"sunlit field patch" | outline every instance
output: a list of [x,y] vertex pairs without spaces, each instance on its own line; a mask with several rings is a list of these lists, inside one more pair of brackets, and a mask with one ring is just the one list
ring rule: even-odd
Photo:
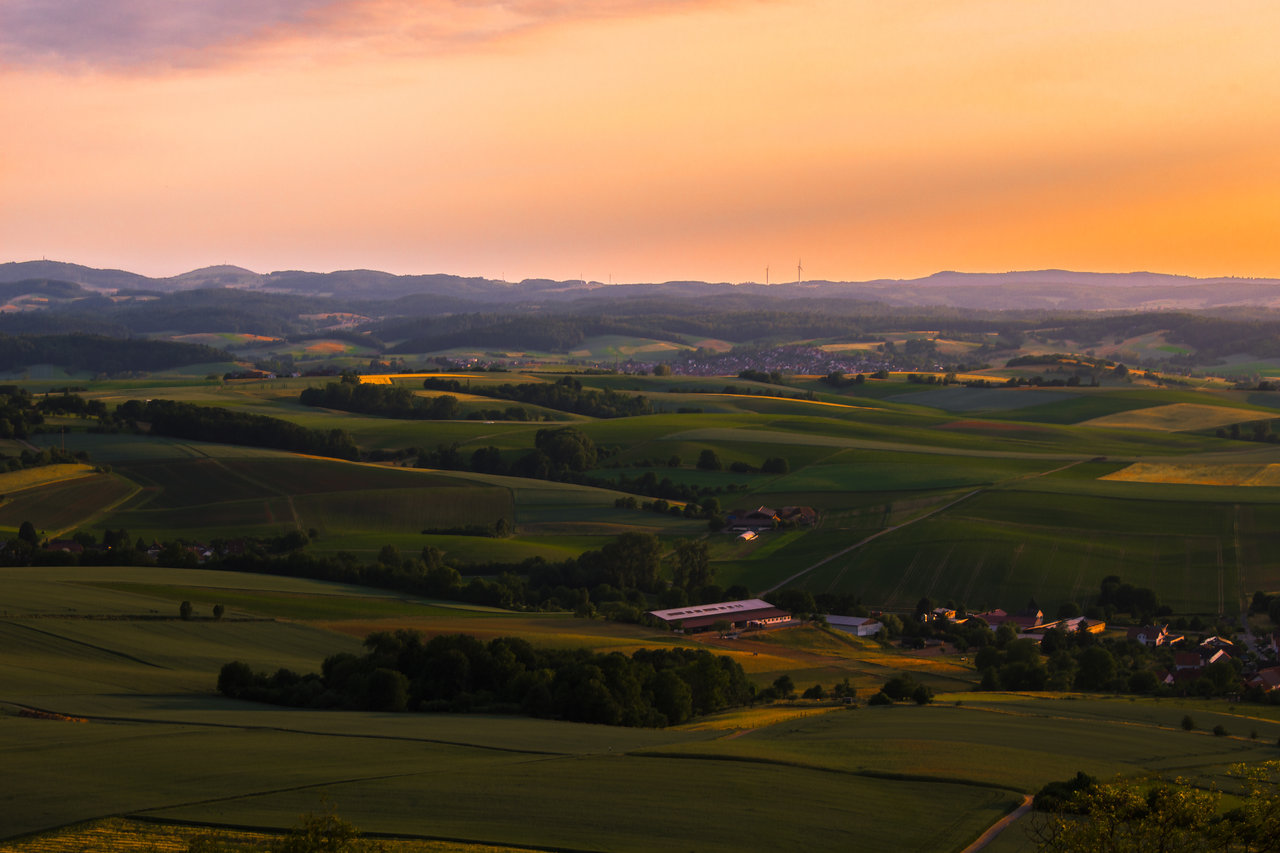
[[65,463],[26,469],[0,474],[0,495],[44,485],[85,476],[91,473],[92,466],[85,464]]
[[1187,403],[1176,403],[1166,405],[1109,414],[1083,422],[1085,425],[1103,427],[1144,429],[1164,431],[1192,431],[1239,423],[1251,417],[1265,417],[1266,413],[1216,406]]
[[1143,463],[1139,462],[1099,478],[1105,480],[1150,483],[1209,485],[1231,486],[1280,486],[1280,464],[1216,464],[1170,463]]

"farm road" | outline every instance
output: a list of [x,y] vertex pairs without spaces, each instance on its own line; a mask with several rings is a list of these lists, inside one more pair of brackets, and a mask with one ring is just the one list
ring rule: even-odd
[[[962,495],[956,499],[934,508],[916,517],[879,531],[843,549],[834,553],[764,590],[761,594],[772,592],[788,584],[822,566],[861,547],[878,538],[938,514],[986,490],[987,487],[980,487]],[[1077,459],[1049,470],[1022,475],[1003,482],[1011,482],[1045,476],[1077,465],[1084,460]]]
[[1031,809],[1033,799],[1032,795],[1026,795],[1021,805],[992,825],[977,839],[962,851],[962,853],[975,853],[985,847],[1010,825],[1025,814]]

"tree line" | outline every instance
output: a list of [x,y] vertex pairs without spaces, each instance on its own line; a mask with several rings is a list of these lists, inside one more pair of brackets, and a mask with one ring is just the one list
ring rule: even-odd
[[366,655],[343,653],[326,658],[319,673],[300,675],[283,668],[272,674],[255,672],[246,664],[236,660],[221,667],[217,689],[227,697],[299,707],[386,711],[509,713],[606,725],[663,727],[753,701],[757,692],[740,665],[730,657],[692,649],[641,649],[628,656],[618,652],[600,653],[585,649],[540,649],[517,637],[498,637],[486,643],[466,633],[427,638],[417,631],[403,630],[370,634],[365,641]]
[[416,396],[408,387],[400,384],[378,385],[360,382],[359,378],[351,374],[344,374],[341,381],[328,383],[322,388],[309,387],[301,392],[298,401],[304,405],[393,418],[445,420],[460,418],[459,400],[452,395],[440,395],[428,399]]
[[615,418],[651,414],[653,409],[647,398],[641,395],[625,394],[609,389],[584,388],[580,381],[571,376],[566,376],[553,383],[506,383],[499,385],[479,384],[473,387],[469,383],[465,385],[457,380],[429,377],[422,382],[425,389],[452,392],[461,392],[513,401],[596,418]]
[[169,400],[156,399],[147,401],[131,400],[118,406],[114,414],[115,423],[132,425],[147,424],[151,434],[201,441],[270,448],[350,460],[358,458],[358,450],[351,436],[343,430],[312,430],[277,418]]

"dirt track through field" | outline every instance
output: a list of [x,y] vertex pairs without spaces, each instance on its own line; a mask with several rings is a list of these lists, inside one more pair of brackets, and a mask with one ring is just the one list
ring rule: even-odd
[[1030,795],[1025,795],[1022,803],[1010,813],[999,820],[990,827],[977,839],[963,850],[962,853],[974,853],[984,848],[1015,821],[1030,811],[1034,797]]

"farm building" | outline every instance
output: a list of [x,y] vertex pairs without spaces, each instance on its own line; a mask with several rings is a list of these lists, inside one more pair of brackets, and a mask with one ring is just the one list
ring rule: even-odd
[[1011,623],[1021,634],[1045,627],[1043,610],[1026,611],[1012,616],[1002,609],[998,608],[993,610],[970,615],[985,622],[992,631],[997,630],[1001,625]]
[[860,637],[873,636],[883,630],[883,625],[878,620],[868,617],[852,617],[833,615],[826,615],[825,619],[831,628],[853,634]]
[[763,505],[751,510],[741,509],[731,510],[726,517],[726,526],[730,531],[739,530],[750,530],[757,531],[771,529],[779,525],[811,526],[817,521],[817,512],[810,506],[785,506],[777,510]]
[[734,509],[727,514],[726,521],[726,526],[729,531],[742,530],[750,530],[757,531],[770,529],[777,525],[780,520],[776,511],[770,507],[760,506],[752,510]]
[[751,599],[652,611],[647,614],[674,628],[689,632],[696,632],[710,629],[719,622],[727,622],[734,628],[754,628],[780,625],[791,621],[791,614],[760,599]]

